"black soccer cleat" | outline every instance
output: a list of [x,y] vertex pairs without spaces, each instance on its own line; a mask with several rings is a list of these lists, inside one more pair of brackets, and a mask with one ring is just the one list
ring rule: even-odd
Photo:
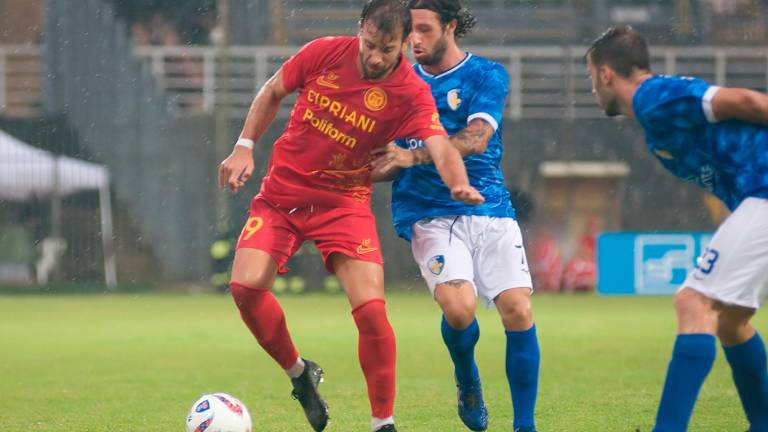
[[377,431],[374,432],[397,432],[397,431],[394,424],[387,424],[375,430]]
[[294,388],[291,396],[299,401],[310,424],[316,432],[323,431],[329,421],[328,407],[327,403],[322,399],[318,391],[318,385],[323,379],[324,371],[314,362],[303,358],[305,365],[305,369],[299,377],[290,379]]

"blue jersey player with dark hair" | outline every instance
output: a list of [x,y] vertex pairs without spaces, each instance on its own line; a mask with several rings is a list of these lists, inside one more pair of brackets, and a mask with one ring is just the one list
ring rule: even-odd
[[644,130],[648,149],[667,169],[680,178],[696,183],[722,200],[733,212],[719,228],[675,297],[678,331],[661,398],[654,432],[674,432],[686,430],[698,393],[715,360],[717,336],[722,344],[751,432],[768,432],[768,376],[764,343],[750,321],[756,311],[768,297],[768,96],[751,90],[715,86],[697,78],[655,75],[650,72],[648,48],[645,39],[628,27],[613,27],[595,41],[586,54],[587,65],[598,104],[609,116],[623,114],[638,121]]
[[417,139],[404,140],[390,145],[373,164],[375,181],[394,178],[392,193],[392,210],[395,229],[400,236],[411,242],[412,252],[431,293],[443,312],[441,333],[455,367],[459,417],[469,429],[479,431],[487,429],[488,413],[482,396],[480,376],[474,357],[474,348],[479,338],[479,327],[475,318],[476,296],[481,297],[487,306],[497,306],[505,332],[507,344],[505,366],[514,409],[514,431],[535,431],[534,412],[537,392],[540,357],[530,298],[532,287],[521,234],[500,167],[502,153],[501,122],[509,85],[508,74],[502,66],[489,60],[461,50],[455,42],[471,28],[475,20],[457,0],[410,0],[413,21],[412,50],[417,63],[413,69],[430,85],[439,113],[440,121],[450,136],[452,144],[462,153],[470,182],[485,197],[485,203],[476,206],[458,205],[451,201],[449,191],[440,178],[422,142]]

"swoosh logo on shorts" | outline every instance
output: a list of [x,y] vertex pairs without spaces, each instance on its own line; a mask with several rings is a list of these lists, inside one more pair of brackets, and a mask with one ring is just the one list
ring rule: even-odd
[[361,244],[357,246],[356,251],[358,254],[363,255],[377,250],[379,249],[375,247],[371,247],[370,244],[371,240],[370,239],[366,239],[361,242]]

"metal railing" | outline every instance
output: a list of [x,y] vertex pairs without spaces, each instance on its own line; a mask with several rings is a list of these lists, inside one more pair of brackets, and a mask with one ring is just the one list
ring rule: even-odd
[[[169,98],[169,108],[178,116],[213,113],[215,109],[226,109],[230,119],[243,119],[254,95],[263,84],[297,48],[266,46],[238,46],[227,49],[229,92],[224,98],[221,85],[223,53],[212,47],[140,47],[135,50],[137,56],[149,64],[153,74]],[[513,120],[528,119],[562,119],[597,118],[603,116],[595,107],[583,61],[585,47],[471,47],[470,51],[497,61],[507,68],[511,79],[509,98],[505,116]],[[768,89],[768,49],[735,47],[657,47],[652,50],[652,67],[656,72],[699,76],[715,84],[752,88],[761,91]],[[39,113],[41,102],[40,48],[25,46],[0,46],[0,114],[13,117],[28,117]],[[293,98],[287,98],[280,112],[284,117],[289,112]]]
[[23,45],[6,45],[0,47],[0,114],[8,117],[23,118],[34,117],[38,115],[41,107],[42,91],[41,55],[39,47]]
[[[594,106],[594,99],[583,61],[584,47],[471,47],[470,51],[497,61],[507,68],[511,79],[510,92],[505,115],[512,120],[527,119],[560,119],[595,118],[603,116]],[[172,105],[179,115],[211,112],[215,109],[221,109],[222,95],[219,83],[222,77],[220,73],[221,57],[214,47],[142,47],[135,50],[138,56],[151,64],[151,69],[171,99]],[[655,71],[668,74],[685,74],[699,76],[715,84],[745,87],[765,91],[768,87],[768,49],[720,47],[657,47],[652,50],[652,66]],[[241,46],[228,49],[229,75],[228,115],[234,118],[243,118],[253,97],[260,87],[297,48],[262,46],[247,47]],[[286,101],[281,112],[283,116],[287,113],[293,100]]]

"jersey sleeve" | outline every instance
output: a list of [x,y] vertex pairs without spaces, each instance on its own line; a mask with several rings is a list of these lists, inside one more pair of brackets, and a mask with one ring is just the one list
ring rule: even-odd
[[441,123],[437,108],[427,85],[419,85],[419,89],[412,101],[410,108],[403,118],[405,119],[396,133],[395,138],[415,138],[422,141],[432,136],[438,135],[447,136],[447,133]]
[[313,40],[306,44],[283,64],[281,69],[284,88],[290,93],[303,85],[307,78],[317,71],[321,69],[328,50],[333,46],[334,37],[326,37]]
[[496,64],[485,74],[478,78],[480,81],[476,86],[470,101],[467,122],[468,123],[476,118],[480,118],[486,121],[496,130],[502,122],[504,109],[509,89],[509,77],[505,69],[501,65]]
[[656,88],[644,94],[643,105],[637,114],[640,121],[646,127],[654,130],[689,129],[697,128],[716,121],[712,111],[711,102],[719,87],[710,85],[705,81],[698,79],[680,79],[674,82],[661,81],[655,84]]

